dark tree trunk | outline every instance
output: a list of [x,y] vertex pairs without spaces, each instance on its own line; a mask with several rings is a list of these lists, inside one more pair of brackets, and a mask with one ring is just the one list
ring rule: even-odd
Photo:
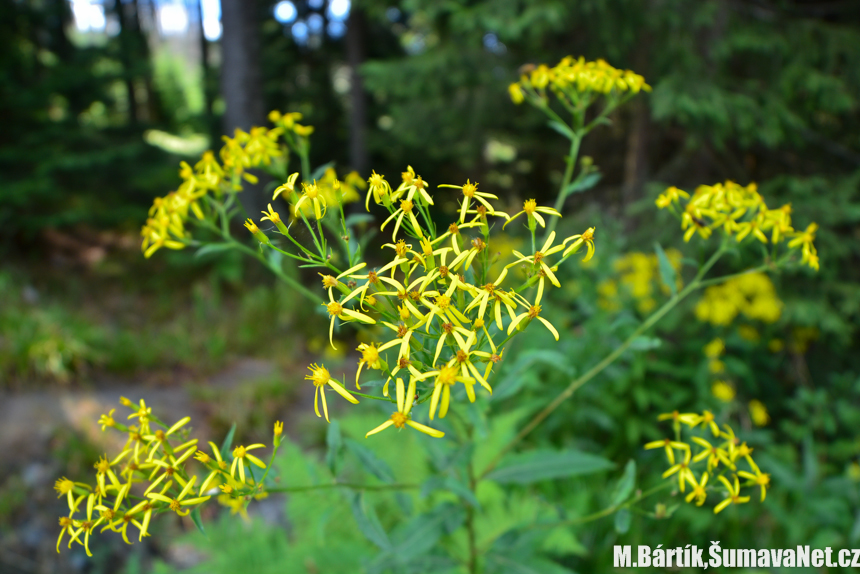
[[[120,0],[116,0],[114,6],[120,25],[120,35],[119,39],[121,60],[124,71],[124,81],[128,97],[129,117],[129,125],[136,126],[139,120],[138,104],[135,89],[135,80],[136,72],[134,64],[137,58],[143,56],[136,50],[140,35],[140,31],[136,4],[124,4]],[[134,10],[134,14],[129,14],[129,10]]]
[[350,131],[349,158],[352,169],[357,170],[362,177],[367,177],[369,169],[369,156],[367,148],[367,98],[359,68],[365,62],[365,19],[362,11],[353,3],[347,25],[346,39],[347,59],[351,71],[350,98]]
[[202,5],[202,0],[197,0],[197,10],[199,30],[199,37],[201,57],[201,64],[204,100],[207,125],[211,125],[213,116],[212,107],[213,100],[212,96],[211,77],[211,70],[209,60],[209,43],[206,37],[204,29]]
[[[223,131],[231,137],[237,127],[247,131],[254,125],[263,125],[265,118],[264,102],[262,91],[262,76],[260,66],[260,47],[259,43],[260,29],[257,19],[257,2],[253,0],[221,0],[221,18],[223,30],[221,41],[222,51],[220,81],[221,91],[226,107],[222,120]],[[265,206],[262,190],[263,183],[262,179],[258,187],[243,183],[245,190],[240,196],[245,209],[255,218]]]

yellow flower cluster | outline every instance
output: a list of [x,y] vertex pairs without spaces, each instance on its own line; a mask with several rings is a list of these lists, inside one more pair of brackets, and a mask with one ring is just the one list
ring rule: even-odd
[[748,319],[771,323],[776,322],[781,316],[783,304],[776,293],[774,286],[769,277],[763,273],[746,273],[730,279],[720,285],[708,287],[695,307],[695,313],[698,320],[717,326],[725,326],[731,324],[740,314]]
[[656,199],[656,205],[662,209],[666,208],[680,218],[685,241],[689,241],[696,234],[707,240],[715,229],[721,229],[727,236],[734,237],[738,243],[750,237],[762,243],[776,245],[787,240],[788,250],[801,250],[801,262],[818,271],[819,263],[816,249],[813,244],[818,226],[813,222],[803,231],[794,230],[791,223],[791,205],[787,204],[775,209],[768,209],[764,200],[757,190],[756,184],[752,183],[745,187],[731,181],[720,184],[699,186],[692,195],[675,187],[670,187]]
[[[642,313],[649,313],[656,307],[657,303],[655,296],[655,285],[659,285],[659,289],[667,296],[671,293],[670,289],[662,283],[660,276],[658,255],[639,252],[630,252],[614,262],[613,269],[619,275],[618,279],[608,279],[601,282],[597,288],[599,297],[598,304],[603,308],[610,311],[617,311],[621,306],[619,299],[619,284],[635,299],[637,309]],[[665,253],[670,263],[676,272],[680,272],[682,255],[677,249],[668,249]],[[683,282],[680,273],[676,273],[677,289],[683,288]]]
[[[495,276],[489,274],[496,257],[491,257],[491,226],[494,220],[506,222],[524,214],[526,226],[534,234],[537,225],[546,226],[545,217],[561,217],[555,209],[537,206],[534,200],[526,201],[521,212],[512,217],[492,205],[497,196],[477,190],[480,184],[467,181],[464,185],[439,185],[460,192],[458,218],[440,233],[428,213],[434,202],[428,183],[409,166],[396,189],[375,171],[368,180],[367,208],[372,200],[389,211],[382,230],[393,223],[391,242],[381,246],[386,262],[371,270],[365,262],[356,262],[343,272],[327,260],[332,275],[321,274],[328,301],[324,305],[330,317],[329,339],[334,347],[333,332],[336,321],[375,325],[377,343],[363,343],[357,348],[361,355],[355,384],[360,391],[361,372],[380,371],[384,380],[383,397],[388,397],[389,382],[395,381],[397,409],[384,424],[370,432],[368,436],[389,426],[408,426],[435,437],[443,433],[411,420],[413,406],[429,401],[429,418],[446,416],[453,393],[461,386],[470,401],[476,400],[475,384],[492,393],[488,380],[494,365],[502,359],[506,342],[533,323],[541,323],[557,341],[560,336],[555,326],[541,314],[544,290],[561,285],[556,275],[559,265],[585,245],[587,260],[594,252],[594,227],[558,242],[552,231],[541,246],[528,255],[512,249],[513,259]],[[313,364],[307,377],[316,386],[316,415],[328,417],[327,389],[355,404],[359,400],[333,377],[324,366]],[[326,202],[307,185],[299,201],[317,202],[316,217],[326,218]],[[295,177],[279,188],[294,193]],[[520,286],[513,288],[514,275],[520,275]],[[272,245],[266,237],[263,245]],[[267,217],[278,219],[275,212]]]
[[[305,153],[308,148],[307,138],[313,131],[313,127],[296,123],[302,116],[297,113],[283,114],[274,110],[268,117],[277,127],[253,127],[247,132],[237,129],[232,137],[223,136],[224,144],[217,157],[212,151],[207,151],[193,167],[183,160],[179,173],[182,182],[176,191],[155,199],[149,211],[149,217],[142,229],[142,250],[147,258],[163,247],[177,250],[185,248],[192,240],[192,235],[186,226],[192,213],[199,222],[218,216],[209,200],[222,198],[225,193],[234,194],[242,190],[242,180],[257,184],[258,178],[247,170],[258,168],[272,170],[276,163],[281,170],[285,169],[290,149]],[[351,172],[340,182],[334,168],[328,168],[319,180],[307,185],[307,195],[320,198],[316,202],[309,201],[300,207],[303,215],[309,218],[317,206],[336,202],[347,203],[357,201],[367,184],[356,172]],[[292,219],[298,217],[296,210],[298,198],[294,196],[290,211]],[[287,189],[282,186],[275,196],[285,191],[294,192],[291,184]]]
[[[98,422],[104,432],[108,427],[127,435],[122,451],[112,458],[102,457],[95,465],[96,473],[94,485],[73,481],[64,477],[56,481],[54,490],[68,501],[69,515],[59,517],[60,532],[57,543],[58,553],[65,536],[69,535],[68,548],[74,543],[82,544],[90,557],[89,540],[94,530],[118,532],[129,545],[128,530],[136,527],[139,541],[147,535],[153,515],[173,512],[180,516],[185,516],[220,490],[235,497],[251,496],[262,492],[262,479],[256,482],[250,464],[266,469],[267,465],[249,451],[263,447],[262,443],[236,447],[232,452],[232,462],[225,461],[217,447],[210,441],[211,455],[197,448],[198,439],[188,439],[190,417],[185,417],[169,427],[156,416],[143,400],[136,404],[123,397],[119,402],[133,411],[127,418],[130,424],[122,424],[114,418],[115,409],[101,416]],[[198,484],[199,476],[187,470],[187,462],[193,457],[203,465],[207,474]],[[283,427],[275,426],[276,449]]]
[[[685,497],[685,502],[703,506],[710,491],[719,489],[711,478],[715,477],[722,486],[723,499],[715,505],[714,512],[719,513],[728,506],[750,502],[750,496],[741,496],[741,488],[759,486],[761,495],[761,502],[765,501],[766,491],[770,484],[770,475],[762,472],[751,456],[753,449],[737,438],[730,426],[725,423],[720,430],[711,411],[705,411],[701,414],[674,412],[659,415],[658,420],[663,421],[672,420],[675,437],[646,443],[645,449],[664,449],[670,467],[661,476],[677,480],[679,492],[685,493],[689,485],[691,490]],[[706,437],[709,431],[713,438],[709,441],[704,436],[691,436],[688,443],[681,440],[683,426],[689,431],[700,427]],[[750,470],[738,470],[738,465],[743,460]],[[702,471],[697,479],[697,464]],[[695,454],[693,448],[699,448]]]
[[587,61],[582,57],[578,58],[566,56],[554,68],[543,64],[525,71],[519,82],[513,83],[509,86],[509,93],[513,102],[519,104],[529,97],[535,97],[545,100],[547,87],[554,91],[559,98],[569,103],[579,100],[579,94],[589,93],[609,95],[628,93],[635,94],[641,91],[650,91],[651,87],[645,81],[643,77],[629,70],[616,69],[603,60]]

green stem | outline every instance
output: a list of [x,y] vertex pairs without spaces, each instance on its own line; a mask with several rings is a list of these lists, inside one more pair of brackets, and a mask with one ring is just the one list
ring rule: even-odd
[[[559,192],[554,206],[555,210],[560,212],[568,195],[567,189],[571,182],[580,147],[582,136],[582,132],[576,131],[572,139],[568,157],[567,158],[567,165]],[[549,221],[542,240],[543,244],[556,227],[558,218],[556,217],[549,217]]]
[[701,279],[726,250],[723,244],[714,254],[700,269],[693,281],[685,288],[676,294],[637,328],[625,341],[591,369],[575,380],[541,411],[510,441],[504,447],[482,472],[481,477],[485,476],[496,467],[502,457],[538,426],[565,401],[571,397],[575,391],[587,383],[616,360],[629,348],[633,341],[649,329],[661,319],[688,295],[702,286]]

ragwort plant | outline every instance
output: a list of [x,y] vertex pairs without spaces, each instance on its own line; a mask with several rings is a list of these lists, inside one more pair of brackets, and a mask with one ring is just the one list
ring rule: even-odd
[[[315,414],[330,421],[332,399],[356,405],[372,400],[387,406],[385,417],[364,436],[373,441],[398,441],[388,429],[417,431],[431,454],[440,452],[434,441],[451,441],[450,459],[433,484],[456,495],[466,511],[428,524],[463,543],[426,545],[414,556],[397,552],[371,509],[359,504],[353,508],[360,531],[400,568],[433,552],[458,570],[472,573],[494,570],[487,551],[500,545],[532,555],[536,542],[513,544],[526,531],[582,524],[634,508],[644,499],[661,492],[699,506],[712,502],[715,513],[749,501],[757,488],[763,502],[770,479],[752,459],[753,449],[737,438],[731,426],[710,413],[663,413],[658,419],[672,421],[673,434],[644,448],[665,450],[668,467],[654,488],[634,491],[636,463],[628,464],[607,509],[582,517],[554,519],[497,533],[478,532],[481,509],[476,494],[483,483],[519,484],[607,470],[613,464],[595,455],[569,450],[511,453],[564,402],[628,350],[632,343],[693,292],[798,263],[818,268],[814,224],[799,232],[792,227],[790,205],[770,210],[754,186],[730,182],[697,188],[693,195],[671,186],[655,202],[679,217],[685,243],[696,237],[714,247],[692,277],[681,279],[677,251],[670,258],[659,248],[656,260],[667,301],[639,308],[649,314],[623,343],[562,389],[547,389],[547,399],[527,423],[478,465],[476,423],[487,413],[499,362],[516,354],[515,340],[544,328],[557,340],[562,336],[544,309],[560,286],[557,271],[579,252],[588,261],[596,251],[594,226],[564,238],[555,231],[567,195],[589,186],[596,169],[590,161],[576,162],[581,140],[627,100],[649,87],[641,76],[600,62],[565,57],[556,67],[533,66],[509,90],[514,103],[527,102],[548,115],[551,126],[570,140],[566,170],[553,208],[528,199],[517,214],[503,212],[496,196],[473,183],[435,185],[444,194],[455,194],[460,204],[455,220],[439,223],[431,215],[433,185],[408,166],[395,185],[374,171],[365,182],[354,173],[341,180],[329,165],[312,172],[308,161],[310,127],[297,123],[301,115],[271,112],[272,128],[259,127],[227,137],[218,157],[208,151],[195,166],[182,163],[180,188],[155,202],[142,232],[146,258],[163,249],[198,248],[200,252],[238,250],[256,259],[329,316],[329,343],[338,324],[366,330],[354,381],[335,377],[323,364],[311,364],[305,377],[315,388]],[[122,452],[97,462],[95,485],[58,479],[55,489],[68,501],[69,515],[61,517],[58,545],[80,543],[89,551],[90,534],[109,530],[143,540],[157,516],[171,512],[192,518],[201,530],[199,507],[215,499],[241,514],[252,500],[273,493],[335,488],[356,491],[418,488],[418,484],[367,484],[338,480],[300,487],[283,487],[270,476],[284,428],[276,422],[269,462],[255,456],[265,445],[232,446],[232,430],[219,448],[213,441],[204,449],[188,433],[188,416],[172,425],[159,419],[143,401],[122,400],[132,411],[126,425],[109,413],[98,422],[128,436]],[[251,169],[264,169],[282,181],[262,217],[251,218],[236,199],[245,181],[255,182]],[[761,265],[725,277],[709,277],[709,271],[734,245],[754,241],[763,245]],[[345,214],[344,205],[362,198],[368,211],[380,208],[389,214],[380,226],[388,241],[368,259],[368,238],[357,233],[369,216]],[[512,223],[523,224],[532,248],[529,252],[493,253],[494,236]],[[283,270],[288,258],[304,268],[320,269],[318,287],[307,287]],[[231,221],[242,215],[254,243],[232,235]],[[330,425],[329,446],[340,444],[339,425]],[[377,477],[380,473],[366,453],[360,457]],[[288,172],[292,156],[299,158],[300,172]]]

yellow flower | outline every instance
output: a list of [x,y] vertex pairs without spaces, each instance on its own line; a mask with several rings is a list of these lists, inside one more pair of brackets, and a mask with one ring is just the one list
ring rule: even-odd
[[668,207],[674,203],[679,203],[681,198],[689,199],[690,195],[686,192],[673,186],[666,189],[664,193],[659,196],[655,202],[657,207],[662,209]]
[[739,471],[737,474],[741,477],[746,478],[753,481],[756,485],[760,486],[761,492],[761,502],[764,502],[766,495],[766,490],[770,485],[770,475],[761,472],[758,466],[749,457],[748,460],[755,474],[744,471]]
[[521,104],[524,100],[524,95],[521,87],[519,83],[513,83],[509,85],[508,89],[511,99],[515,104]]
[[510,336],[520,323],[525,319],[527,319],[526,325],[534,319],[539,321],[547,328],[557,341],[559,340],[559,336],[558,332],[552,324],[547,320],[539,316],[541,309],[541,305],[532,305],[529,309],[529,311],[518,315],[513,319],[508,328],[507,333]]
[[58,493],[58,498],[62,498],[65,494],[67,498],[70,510],[74,512],[77,506],[74,499],[75,486],[79,486],[87,490],[91,490],[90,486],[84,483],[74,482],[67,478],[63,477],[55,482],[54,488]]
[[329,333],[331,346],[336,349],[333,340],[333,331],[335,318],[339,318],[343,321],[356,320],[368,324],[375,324],[376,321],[364,313],[345,308],[343,304],[347,302],[359,292],[355,291],[340,302],[335,301],[331,289],[329,295],[330,302],[327,304],[323,304],[331,317]]
[[391,220],[395,220],[394,230],[392,236],[392,241],[397,241],[397,233],[405,217],[412,226],[413,234],[421,239],[424,235],[416,217],[413,211],[414,204],[412,200],[408,198],[400,202],[400,207],[391,214],[383,223],[380,227],[380,230],[384,230],[384,228]]
[[107,415],[101,415],[97,423],[97,424],[101,426],[103,431],[108,427],[115,427],[116,423],[112,416],[116,409],[111,409]]
[[685,492],[685,484],[691,479],[695,479],[689,467],[691,459],[691,452],[689,448],[684,451],[684,457],[683,461],[672,466],[662,474],[663,479],[673,475],[673,474],[677,474],[679,485],[679,489],[681,492]]
[[473,378],[460,375],[456,366],[452,365],[446,365],[436,371],[434,389],[431,398],[429,419],[433,421],[438,405],[439,407],[439,417],[443,419],[446,415],[449,407],[451,387],[459,381],[463,383],[466,387],[470,401],[474,403],[475,397],[473,388],[475,381]]
[[720,512],[731,504],[735,504],[735,505],[749,502],[750,496],[740,497],[740,488],[737,475],[734,480],[734,484],[730,483],[729,480],[722,476],[717,478],[723,483],[727,490],[727,497],[716,506],[714,510],[715,514]]
[[321,417],[318,406],[318,401],[320,396],[327,423],[329,420],[324,386],[328,385],[344,398],[354,404],[358,404],[359,401],[352,395],[340,384],[331,378],[328,370],[322,365],[313,364],[308,367],[312,374],[304,376],[306,380],[311,380],[315,386],[315,396],[314,405],[317,416]]
[[496,195],[477,191],[478,182],[472,184],[468,179],[467,182],[461,186],[457,186],[448,184],[441,184],[437,187],[460,189],[463,195],[463,197],[460,208],[460,217],[458,223],[465,223],[466,214],[470,207],[471,199],[475,200],[485,207],[490,214],[494,214],[495,211],[493,207],[486,199],[499,199]]
[[593,256],[595,251],[595,247],[593,239],[595,228],[591,227],[581,234],[569,237],[564,240],[564,245],[566,246],[568,242],[572,242],[570,246],[566,248],[563,254],[563,257],[567,257],[571,254],[576,253],[583,243],[586,243],[587,247],[587,253],[583,260],[585,262],[590,260]]
[[704,472],[700,481],[696,482],[695,477],[690,473],[687,477],[688,481],[694,489],[685,497],[685,502],[689,503],[694,499],[696,499],[696,506],[703,506],[707,496],[707,491],[706,487],[709,477],[708,472]]
[[249,218],[244,224],[244,225],[257,239],[260,243],[262,243],[269,246],[270,242],[266,235],[259,229],[253,221]]
[[535,229],[535,222],[545,229],[546,223],[541,214],[556,216],[561,218],[561,214],[553,208],[538,206],[535,199],[529,199],[524,202],[523,209],[509,218],[503,226],[504,227],[519,216],[523,214],[527,214],[529,229]]
[[646,443],[644,447],[647,450],[659,448],[664,448],[668,460],[671,466],[675,464],[674,450],[676,449],[688,451],[690,447],[685,443],[678,441],[674,441],[668,438],[662,440]]
[[397,409],[387,421],[367,433],[366,438],[383,430],[393,425],[397,428],[400,429],[407,425],[423,433],[436,438],[444,437],[444,432],[437,430],[411,420],[410,413],[415,396],[415,379],[410,380],[408,390],[404,390],[404,384],[402,378],[396,378]]
[[671,413],[665,413],[658,415],[657,421],[672,420],[675,425],[682,423],[692,427],[698,425],[701,419],[699,415],[695,413],[680,413],[676,410]]
[[180,493],[176,498],[170,498],[162,494],[156,493],[151,493],[147,496],[151,499],[167,503],[170,510],[174,511],[178,516],[185,516],[189,514],[190,510],[183,511],[182,508],[186,506],[191,506],[198,505],[210,499],[210,496],[206,496],[187,499],[185,498],[193,487],[197,477],[193,476],[187,483]]
[[297,172],[290,175],[285,183],[277,187],[274,192],[272,200],[274,201],[279,195],[285,192],[291,199],[295,191],[295,183],[300,173]]
[[818,258],[816,249],[813,244],[818,226],[816,223],[810,223],[804,231],[794,234],[794,238],[787,244],[791,250],[801,246],[802,258],[801,262],[807,264],[818,272]]
[[694,462],[698,462],[706,458],[708,459],[707,464],[709,471],[715,469],[721,462],[733,470],[736,468],[729,458],[728,453],[723,449],[710,444],[707,440],[699,437],[692,437],[692,441],[705,449],[692,458]]
[[715,359],[721,356],[725,351],[725,345],[722,339],[719,338],[715,338],[703,348],[704,353],[708,358]]
[[754,399],[749,402],[749,410],[751,419],[756,426],[764,426],[768,424],[770,420],[769,414],[764,404],[758,400]]
[[735,396],[735,390],[730,384],[722,380],[718,380],[713,383],[711,387],[712,395],[719,400],[725,402],[731,402]]
[[247,451],[261,448],[265,448],[265,445],[259,443],[248,446],[237,446],[232,452],[234,459],[231,465],[230,474],[232,478],[236,478],[236,470],[238,469],[239,476],[242,483],[246,483],[245,468],[245,460],[265,470],[266,465],[258,458]]
[[385,180],[383,175],[377,174],[374,170],[368,181],[369,187],[366,200],[366,210],[369,210],[369,202],[372,195],[376,204],[382,204],[386,202],[390,205],[390,198],[392,191],[389,183]]
[[720,433],[719,428],[715,422],[715,418],[712,412],[705,410],[700,418],[700,424],[704,427],[709,427],[712,433],[716,438]]
[[[103,522],[106,519],[102,516],[97,519],[93,520],[93,512],[95,505],[95,494],[90,494],[87,498],[87,509],[86,520],[81,521],[77,524],[77,528],[74,532],[70,532],[71,537],[69,543],[69,548],[74,541],[84,545],[88,557],[93,557],[88,547],[89,537],[94,528]],[[84,534],[84,540],[82,543],[79,538],[82,533]]]
[[313,206],[314,217],[319,220],[324,217],[327,206],[325,197],[321,194],[316,182],[309,184],[303,183],[303,193],[295,205],[295,210],[297,214],[305,202],[310,202]]

